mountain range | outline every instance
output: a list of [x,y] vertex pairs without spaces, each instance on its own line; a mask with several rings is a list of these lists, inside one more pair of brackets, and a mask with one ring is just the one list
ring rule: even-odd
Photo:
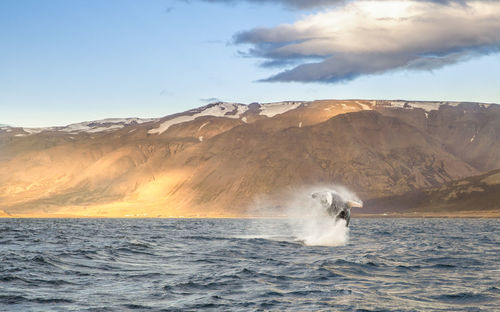
[[500,166],[500,105],[479,103],[366,100],[320,100],[246,104],[218,102],[184,112],[155,119],[118,118],[78,123],[62,127],[30,128],[0,126],[0,216],[83,217],[232,217],[262,215],[262,209],[255,208],[262,199],[273,208],[270,216],[289,204],[290,194],[310,187],[343,186],[354,192],[365,204],[364,214],[419,215],[424,214],[490,216],[499,214],[498,170]]

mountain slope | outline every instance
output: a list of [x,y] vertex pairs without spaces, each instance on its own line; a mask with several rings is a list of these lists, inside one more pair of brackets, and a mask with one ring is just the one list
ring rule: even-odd
[[500,213],[500,170],[494,170],[485,174],[469,177],[462,179],[449,182],[437,187],[425,188],[400,195],[370,200],[364,204],[366,209],[361,213],[372,213],[376,214],[387,213],[401,213],[405,214],[417,212],[418,213],[426,212],[444,215],[454,213],[467,213],[472,216],[481,216],[489,214],[494,214],[498,216]]
[[200,145],[188,150],[190,157],[186,159],[181,155],[175,159],[178,168],[191,168],[195,173],[193,178],[187,182],[190,188],[194,190],[194,204],[208,206],[212,202],[217,205],[243,207],[250,204],[255,194],[271,195],[279,190],[314,184],[341,184],[355,191],[362,199],[404,192],[426,186],[436,185],[456,178],[473,174],[477,171],[442,148],[439,143],[426,136],[413,127],[392,117],[386,117],[375,111],[341,115],[319,124],[302,128],[292,127],[269,134],[256,125],[247,125],[238,127],[215,138],[210,144]]
[[467,162],[479,170],[484,171],[500,168],[500,146],[499,142],[500,130],[500,105],[489,105],[470,103],[461,103],[454,106],[444,105],[440,106],[438,110],[432,110],[428,112],[420,108],[410,109],[402,109],[382,108],[381,112],[387,115],[394,116],[420,129],[438,140],[451,152]]
[[7,127],[0,129],[0,209],[13,215],[80,216],[232,216],[245,214],[255,199],[261,196],[272,197],[279,204],[281,193],[308,185],[340,184],[354,190],[364,200],[393,196],[433,186],[500,167],[499,112],[497,105],[394,101],[324,100],[309,102],[286,102],[263,104],[214,103],[200,108],[162,118],[149,120],[117,119],[83,123],[78,126],[56,127],[35,130]]

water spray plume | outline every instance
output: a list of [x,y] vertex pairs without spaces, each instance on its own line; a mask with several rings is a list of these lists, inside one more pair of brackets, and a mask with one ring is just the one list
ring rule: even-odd
[[[316,186],[298,189],[286,195],[286,200],[282,208],[279,212],[275,211],[267,211],[272,214],[277,213],[287,219],[291,233],[295,240],[309,246],[337,246],[344,245],[348,242],[349,234],[349,229],[345,220],[334,216],[325,208],[324,201],[321,194],[334,194],[340,198],[342,202],[346,204],[348,208],[362,208],[362,201],[355,194],[344,187],[339,186],[319,187]],[[262,199],[257,208],[260,211],[267,210],[262,208]]]

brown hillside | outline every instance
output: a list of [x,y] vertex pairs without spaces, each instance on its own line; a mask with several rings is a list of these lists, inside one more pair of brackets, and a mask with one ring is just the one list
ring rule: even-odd
[[[282,193],[302,186],[340,184],[352,189],[364,200],[404,194],[423,188],[439,186],[444,183],[499,168],[500,162],[499,123],[500,111],[496,105],[487,106],[476,104],[442,105],[426,112],[420,108],[379,105],[377,101],[343,100],[285,103],[283,113],[271,113],[273,108],[252,104],[240,117],[233,115],[243,106],[212,104],[195,110],[141,123],[130,123],[109,131],[77,131],[54,128],[34,133],[20,128],[0,128],[0,210],[19,216],[130,216],[134,217],[179,216],[241,216],[258,196],[274,197],[278,203]],[[181,119],[186,121],[174,123],[163,132],[157,131],[163,123]],[[219,115],[195,117],[207,109],[215,110]],[[96,122],[90,124],[96,127],[101,126]]]
[[462,179],[449,182],[437,187],[426,188],[401,195],[370,200],[365,203],[365,209],[358,212],[367,213],[402,213],[415,212],[420,213],[424,212],[441,213],[474,212],[480,214],[485,211],[500,211],[500,170],[494,170],[485,174],[469,177]]

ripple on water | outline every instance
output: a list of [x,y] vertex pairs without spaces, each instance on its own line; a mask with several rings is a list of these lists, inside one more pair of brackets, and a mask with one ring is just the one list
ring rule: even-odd
[[254,310],[339,311],[495,311],[500,301],[500,265],[498,260],[500,236],[500,220],[388,219],[353,219],[347,243],[336,246],[305,246],[299,242],[288,222],[281,220],[111,220],[64,220],[8,219],[0,221],[0,311],[28,311],[75,310],[79,311],[166,310],[170,311],[203,310],[250,311]]

